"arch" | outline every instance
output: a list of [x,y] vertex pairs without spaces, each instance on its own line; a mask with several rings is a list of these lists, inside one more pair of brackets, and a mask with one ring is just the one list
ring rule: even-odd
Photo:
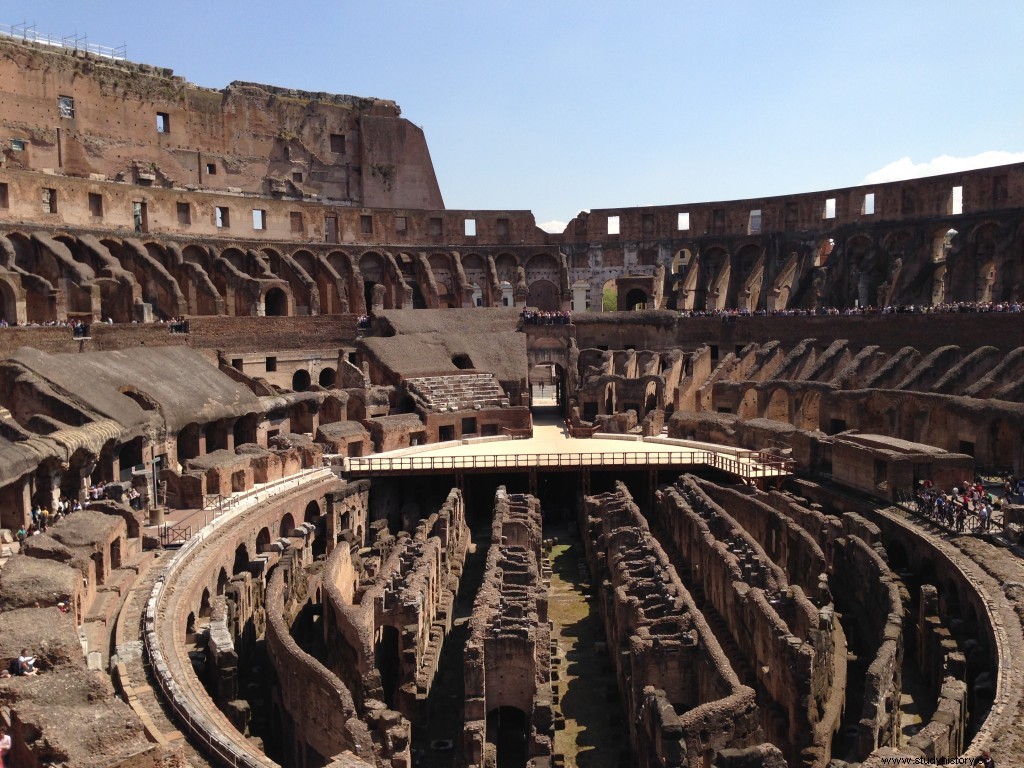
[[370,251],[363,254],[359,259],[358,266],[364,280],[376,283],[382,282],[384,275],[384,260],[382,255],[376,252]]
[[451,357],[452,363],[461,370],[472,370],[474,367],[473,361],[468,354],[456,354]]
[[649,298],[646,292],[639,288],[632,288],[626,293],[625,304],[626,309],[630,311],[637,310],[646,309]]
[[182,462],[188,459],[195,458],[203,454],[202,447],[203,428],[197,423],[193,422],[188,424],[180,430],[176,441],[178,460]]
[[517,280],[518,261],[512,254],[506,253],[502,253],[497,256],[494,261],[496,273],[499,281],[505,281],[514,285]]
[[310,523],[314,523],[321,517],[321,509],[319,503],[314,500],[308,503],[304,512],[304,522]]
[[758,417],[758,393],[756,389],[752,387],[745,390],[736,412],[739,417],[745,419],[752,419]]
[[232,575],[237,575],[248,571],[250,558],[247,546],[243,543],[238,545],[235,551],[232,570]]
[[281,287],[273,287],[266,291],[264,298],[264,316],[289,316],[288,299],[288,295]]
[[296,264],[311,278],[315,278],[317,271],[317,263],[316,258],[309,250],[301,249],[294,252],[291,257]]
[[311,378],[309,372],[304,369],[297,369],[292,376],[292,390],[296,392],[302,392],[307,390],[311,383]]
[[269,548],[271,541],[271,535],[268,527],[263,527],[258,533],[256,539],[256,550],[257,554],[263,553]]
[[646,386],[645,390],[644,405],[644,415],[658,409],[659,405],[658,390],[658,385],[656,381],[649,381]]
[[186,643],[192,643],[195,641],[196,625],[196,615],[194,612],[190,612],[187,617],[185,628],[185,639]]
[[211,598],[209,588],[204,588],[202,594],[200,603],[199,616],[201,618],[208,618],[211,614]]
[[796,425],[798,429],[814,431],[819,429],[820,423],[820,412],[821,396],[820,392],[814,391],[806,391],[801,399],[799,407]]
[[557,272],[559,268],[559,264],[556,258],[552,255],[548,253],[538,253],[528,258],[525,263],[525,267],[529,275],[533,271],[543,270]]
[[328,388],[333,388],[336,380],[336,372],[334,368],[330,367],[325,367],[320,370],[318,377],[318,383],[321,387]]
[[291,513],[286,513],[281,519],[279,526],[279,537],[284,538],[292,536],[296,528],[294,517]]
[[527,299],[527,305],[538,309],[542,311],[556,311],[560,308],[559,293],[556,285],[551,281],[544,279],[539,279],[530,284]]
[[789,394],[785,389],[777,388],[771,392],[767,403],[764,416],[767,420],[789,423],[790,419],[790,403]]
[[221,597],[225,594],[229,578],[226,569],[222,567],[219,572],[216,585],[216,594]]

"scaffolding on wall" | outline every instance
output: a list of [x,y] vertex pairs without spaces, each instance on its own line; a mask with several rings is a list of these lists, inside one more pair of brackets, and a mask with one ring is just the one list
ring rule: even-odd
[[35,24],[22,23],[13,25],[0,24],[0,35],[45,45],[83,51],[98,56],[115,60],[126,60],[126,44],[116,47],[111,47],[88,43],[86,35],[75,34],[68,36],[56,37],[38,32]]

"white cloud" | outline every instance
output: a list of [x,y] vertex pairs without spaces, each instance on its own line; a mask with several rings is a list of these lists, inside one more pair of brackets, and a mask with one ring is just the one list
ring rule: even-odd
[[549,233],[560,234],[564,231],[568,223],[568,222],[556,220],[551,220],[545,222],[539,223],[538,227]]
[[988,167],[1024,161],[1024,152],[996,151],[983,152],[969,157],[955,157],[944,155],[925,162],[915,163],[908,157],[904,157],[866,175],[863,184],[871,184],[903,180]]

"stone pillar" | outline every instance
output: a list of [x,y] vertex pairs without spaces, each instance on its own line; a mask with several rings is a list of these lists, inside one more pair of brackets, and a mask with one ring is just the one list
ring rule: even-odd
[[587,310],[587,298],[588,284],[583,281],[578,281],[572,284],[572,311],[577,312],[582,312]]

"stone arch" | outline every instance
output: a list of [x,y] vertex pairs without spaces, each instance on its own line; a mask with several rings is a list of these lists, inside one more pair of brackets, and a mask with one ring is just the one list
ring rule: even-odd
[[216,594],[221,597],[225,594],[229,578],[226,570],[223,566],[219,571],[216,586]]
[[236,549],[234,555],[232,570],[232,575],[238,575],[247,572],[249,569],[250,558],[248,549],[244,543],[240,543]]
[[557,286],[551,281],[544,279],[539,279],[530,284],[527,299],[527,305],[543,311],[557,311],[560,307],[559,294]]
[[821,393],[817,391],[805,391],[800,401],[797,413],[797,423],[795,425],[798,429],[811,431],[819,429],[820,419]]
[[790,422],[790,400],[789,393],[784,389],[778,388],[770,392],[764,411],[764,418],[773,421],[788,423]]
[[255,543],[256,553],[259,554],[267,551],[271,542],[271,534],[268,527],[261,528],[256,537]]
[[306,506],[304,513],[304,522],[314,523],[321,517],[321,509],[319,503],[315,500],[311,500]]
[[467,285],[474,289],[474,295],[479,291],[477,296],[479,305],[492,306],[494,301],[492,294],[490,282],[487,273],[487,266],[483,257],[477,253],[472,253],[460,258]]
[[514,285],[517,280],[517,270],[519,265],[516,257],[508,253],[500,253],[494,260],[496,273],[499,281],[504,281]]
[[331,367],[323,367],[318,374],[318,383],[321,387],[328,388],[333,388],[336,381],[336,370]]
[[757,418],[758,414],[758,393],[756,388],[751,387],[744,390],[743,395],[737,407],[737,414],[740,418],[747,419]]
[[286,513],[281,519],[279,527],[279,537],[286,538],[292,536],[296,528],[295,520],[291,513]]
[[264,316],[291,316],[289,294],[280,287],[275,286],[268,289],[263,296]]
[[634,287],[627,292],[625,299],[625,308],[630,311],[646,309],[649,299],[648,294],[642,288]]
[[0,318],[10,324],[14,324],[27,321],[23,316],[19,318],[17,293],[14,287],[6,276],[0,275]]
[[177,454],[179,462],[198,457],[203,454],[202,445],[203,429],[197,422],[191,422],[181,429],[178,434],[176,443],[177,449]]
[[294,372],[292,379],[292,390],[296,392],[303,392],[307,390],[311,383],[311,377],[309,371],[301,368]]
[[204,588],[201,596],[199,612],[199,618],[209,618],[211,614],[211,597],[209,588]]

